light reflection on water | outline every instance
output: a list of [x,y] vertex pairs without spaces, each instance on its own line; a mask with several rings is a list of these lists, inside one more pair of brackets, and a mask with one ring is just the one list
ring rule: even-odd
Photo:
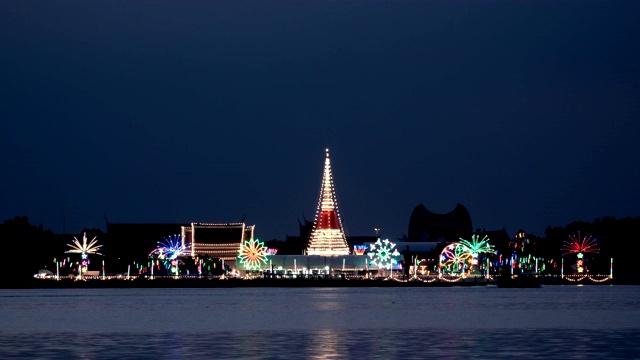
[[640,350],[640,331],[609,331],[567,330],[559,332],[551,329],[543,330],[496,331],[444,330],[433,333],[424,329],[388,330],[384,329],[368,330],[336,330],[322,329],[287,333],[258,331],[254,332],[158,333],[99,333],[83,334],[66,332],[30,334],[0,334],[0,345],[3,359],[248,359],[434,359],[514,359],[630,359],[637,358]]
[[562,358],[567,359],[631,359],[640,357],[640,287],[608,286],[552,286],[539,289],[455,288],[406,288],[190,289],[68,289],[46,290],[0,290],[0,358],[55,359],[409,359],[441,358],[452,359]]

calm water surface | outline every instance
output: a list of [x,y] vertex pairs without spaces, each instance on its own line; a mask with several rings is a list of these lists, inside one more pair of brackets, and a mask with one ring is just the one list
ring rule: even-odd
[[295,288],[179,289],[92,289],[0,290],[0,359],[350,359],[482,359],[541,358],[586,359],[640,359],[640,286],[548,286],[538,289],[499,289],[494,287],[416,288]]

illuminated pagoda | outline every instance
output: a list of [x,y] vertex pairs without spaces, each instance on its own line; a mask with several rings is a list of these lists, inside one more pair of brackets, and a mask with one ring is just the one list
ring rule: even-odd
[[329,149],[326,149],[326,154],[323,178],[313,226],[309,239],[306,251],[307,255],[337,256],[349,254],[349,249],[339,214],[338,207],[332,175],[329,153]]

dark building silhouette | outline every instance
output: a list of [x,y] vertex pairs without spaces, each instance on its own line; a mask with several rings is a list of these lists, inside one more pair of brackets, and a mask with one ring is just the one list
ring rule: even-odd
[[493,245],[499,254],[503,254],[508,257],[513,252],[513,248],[511,246],[512,240],[504,227],[500,230],[494,230],[488,231],[484,229],[477,229],[475,233],[477,235],[482,239],[485,236],[487,236],[491,245]]
[[441,214],[430,212],[422,203],[414,208],[409,221],[408,238],[408,242],[453,242],[457,241],[461,238],[469,239],[473,233],[472,224],[470,214],[463,205],[459,204],[449,213]]
[[135,261],[142,263],[146,263],[149,253],[158,246],[158,242],[169,236],[176,235],[180,235],[183,224],[171,224],[155,223],[139,224],[131,223],[127,224],[119,223],[109,223],[107,227],[107,232],[103,239],[99,238],[100,244],[104,245],[101,251],[108,259],[112,269],[116,271],[125,271],[128,265]]
[[308,245],[308,240],[313,226],[313,222],[309,221],[305,218],[303,223],[298,220],[299,226],[299,235],[286,235],[284,242],[280,241],[270,241],[268,246],[278,250],[278,254],[285,255],[302,255],[307,247]]

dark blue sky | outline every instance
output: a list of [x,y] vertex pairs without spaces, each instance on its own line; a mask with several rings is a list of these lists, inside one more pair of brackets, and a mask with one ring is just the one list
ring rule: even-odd
[[65,216],[69,233],[88,227],[104,227],[103,212],[111,222],[229,222],[241,220],[244,212],[262,240],[297,234],[297,217],[313,218],[321,178],[325,146],[331,148],[337,192],[347,234],[372,236],[374,227],[382,228],[382,236],[394,238],[407,233],[409,214],[420,203],[435,212],[449,212],[459,201],[471,212],[474,228],[506,229],[511,235],[519,228],[541,235],[545,226],[609,216],[640,216],[640,142],[640,1],[420,1],[0,1],[0,220],[22,215],[59,233]]

